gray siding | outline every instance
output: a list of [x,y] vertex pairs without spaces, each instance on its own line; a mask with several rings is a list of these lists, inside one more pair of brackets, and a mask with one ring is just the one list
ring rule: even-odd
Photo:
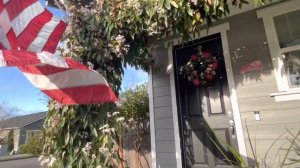
[[[241,115],[248,157],[253,158],[249,141],[249,137],[259,158],[261,163],[267,163],[268,167],[277,167],[285,153],[282,149],[288,145],[286,136],[278,137],[289,129],[291,129],[293,133],[300,129],[300,101],[275,102],[274,98],[272,98],[269,94],[278,92],[271,59],[264,27],[262,19],[258,19],[255,10],[253,10],[248,12],[234,16],[228,19],[230,24],[230,29],[227,33],[232,65],[235,81],[239,107]],[[240,68],[256,60],[262,61],[263,67],[263,71],[255,71],[244,74],[240,74]],[[255,120],[254,111],[260,111],[261,120],[257,121]],[[268,153],[266,162],[264,158],[270,146],[275,140],[276,142]],[[246,128],[246,123],[248,126],[248,131]],[[279,151],[278,156],[275,155]],[[289,157],[293,157],[292,153]],[[275,158],[276,162],[272,162]],[[250,137],[247,136],[248,132]]]
[[[248,157],[253,160],[253,157],[249,141],[251,141],[261,164],[266,163],[268,167],[278,167],[283,158],[285,153],[282,149],[288,146],[287,134],[279,138],[279,136],[287,132],[287,129],[294,133],[300,129],[300,101],[275,102],[275,99],[269,95],[278,91],[271,58],[263,22],[262,19],[257,18],[256,9],[227,18],[231,29],[227,31],[228,42],[232,67],[238,102],[245,140],[247,153]],[[171,102],[170,77],[165,71],[168,64],[168,56],[167,49],[162,47],[164,45],[158,45],[161,46],[153,51],[156,63],[152,75],[152,84],[155,132],[156,155],[157,167],[166,168],[176,168],[176,164],[173,116]],[[241,74],[240,70],[254,61],[260,61],[263,66],[262,70],[249,72],[245,74]],[[260,111],[261,121],[255,121],[254,111]],[[292,158],[296,155],[292,153],[288,156]],[[274,143],[273,147],[269,149],[272,143]],[[267,153],[266,161],[264,158]]]
[[155,59],[155,64],[153,67],[152,81],[152,85],[154,113],[155,132],[156,156],[157,167],[164,168],[175,168],[176,166],[174,129],[173,119],[171,98],[170,79],[169,74],[166,73],[166,68],[168,64],[168,52],[167,48],[162,47],[165,45],[161,44],[153,52]]
[[44,119],[39,119],[41,120],[38,120],[30,124],[25,126],[20,129],[19,144],[20,145],[25,144],[26,142],[26,131],[29,130],[41,130],[42,128],[43,122],[44,124]]

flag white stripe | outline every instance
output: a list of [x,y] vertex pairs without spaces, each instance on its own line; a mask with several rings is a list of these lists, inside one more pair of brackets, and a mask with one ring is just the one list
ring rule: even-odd
[[41,63],[46,64],[52,65],[53,66],[67,68],[69,67],[64,58],[58,55],[57,55],[47,52],[43,51],[45,52],[37,53],[37,56]]
[[4,67],[8,65],[7,64],[3,56],[3,53],[1,49],[0,51],[0,67]]
[[11,28],[9,16],[6,9],[3,9],[0,15],[0,26],[3,32],[6,34]]
[[4,5],[5,4],[11,0],[3,0]]
[[[23,73],[26,77],[33,85],[34,86],[42,90],[47,90],[60,89],[76,87],[88,86],[100,84],[108,86],[108,85],[103,76],[100,75],[100,74],[93,71],[82,70],[76,69],[71,69],[64,71],[49,75],[42,75],[27,73],[23,72]],[[63,76],[64,78],[61,77]]]
[[13,29],[17,37],[21,34],[28,25],[32,19],[33,19],[40,14],[45,10],[43,6],[41,5],[39,1],[37,1],[29,6],[25,9],[15,18],[13,20],[11,23]]
[[55,29],[56,27],[60,22],[60,20],[54,17],[52,17],[52,18],[49,22],[45,24],[38,34],[34,41],[31,43],[27,49],[28,51],[37,52],[41,52],[41,51],[45,45],[47,43],[48,39],[52,33]]
[[11,47],[8,39],[6,35],[2,30],[0,27],[0,41],[3,46],[7,49],[11,49]]

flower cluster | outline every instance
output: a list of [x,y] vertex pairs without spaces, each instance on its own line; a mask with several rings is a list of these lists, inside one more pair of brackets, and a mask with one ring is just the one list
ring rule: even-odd
[[113,53],[118,57],[120,57],[124,55],[128,52],[129,48],[129,45],[125,43],[126,41],[126,40],[124,36],[119,34],[115,37],[116,36],[112,36],[110,43],[108,45],[112,52]]
[[89,152],[92,148],[92,142],[87,142],[84,148],[83,147],[83,151]]
[[192,55],[189,60],[186,64],[180,67],[180,73],[181,75],[195,86],[200,86],[205,87],[210,86],[210,85],[214,78],[217,74],[216,71],[219,63],[217,57],[212,55],[210,52],[205,52],[199,51],[199,53],[197,54]]
[[52,155],[47,156],[43,155],[42,154],[39,158],[40,165],[43,166],[52,167],[57,159]]

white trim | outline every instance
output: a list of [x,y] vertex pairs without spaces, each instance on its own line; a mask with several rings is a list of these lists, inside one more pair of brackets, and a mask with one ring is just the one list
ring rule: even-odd
[[[180,135],[178,115],[177,104],[176,96],[177,98],[176,92],[175,79],[175,75],[174,68],[171,68],[170,71],[170,83],[171,95],[172,107],[173,119],[175,144],[175,153],[177,165],[177,168],[182,168],[182,156],[181,152]],[[168,48],[168,55],[169,65],[174,65],[173,56],[173,48],[172,46]]]
[[[279,92],[288,92],[292,89],[290,88],[289,87],[288,80],[286,75],[282,53],[292,50],[300,49],[299,48],[299,46],[288,47],[281,49],[280,48],[276,31],[273,19],[274,16],[282,15],[290,12],[295,11],[300,9],[300,1],[298,0],[290,0],[288,1],[284,1],[284,2],[273,5],[266,8],[263,8],[257,11],[258,18],[262,18],[266,32],[267,39],[271,56],[273,63],[274,71],[278,89]],[[275,98],[276,100],[276,95]]]
[[270,96],[275,98],[275,101],[278,102],[285,101],[300,100],[300,90],[298,89],[296,90],[290,90],[285,92],[271,93]]
[[[229,50],[227,35],[226,31],[230,29],[229,23],[222,23],[224,24],[217,25],[209,28],[209,32],[207,34],[207,30],[202,30],[199,34],[195,35],[194,39],[196,39],[207,36],[217,33],[221,33],[221,36],[224,54],[225,63],[227,70],[227,76],[228,84],[230,92],[230,96],[233,113],[237,137],[238,149],[239,147],[239,153],[243,156],[246,161],[247,157],[246,147],[242,125],[239,108],[237,98],[235,87],[233,74],[230,57]],[[175,143],[175,147],[177,163],[177,167],[180,168],[182,167],[181,149],[180,142],[180,137],[178,114],[177,109],[176,92],[174,74],[174,67],[170,71],[170,77],[171,93],[172,101],[173,119],[174,127]],[[176,38],[165,42],[165,46],[168,46],[168,52],[169,64],[174,65],[173,58],[173,46],[177,45],[181,42],[180,38]],[[169,45],[171,41],[172,46]]]
[[244,160],[248,161],[247,156],[246,146],[244,136],[241,119],[236,91],[236,86],[234,82],[234,78],[232,66],[230,57],[228,41],[227,35],[226,31],[230,29],[229,25],[227,25],[221,33],[221,37],[223,48],[224,57],[225,65],[227,73],[228,87],[229,87],[231,103],[232,107],[233,115],[237,137],[237,141],[239,150],[239,153],[243,156]]
[[152,68],[150,68],[150,73],[148,75],[148,86],[149,102],[150,120],[150,127],[151,145],[151,161],[152,159],[151,165],[152,163],[152,168],[156,168],[157,167],[156,158],[156,149],[155,126],[154,108],[153,97],[154,99],[153,94],[152,72]]

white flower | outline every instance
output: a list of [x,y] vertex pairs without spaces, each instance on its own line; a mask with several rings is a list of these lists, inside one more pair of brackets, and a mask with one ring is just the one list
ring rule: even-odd
[[120,114],[120,112],[115,112],[114,111],[113,116],[116,116]]
[[124,36],[119,34],[119,36],[118,34],[116,38],[115,36],[115,40],[120,44],[124,43],[125,41],[125,37]]
[[134,120],[135,119],[131,118],[127,121],[130,122],[134,122]]
[[123,55],[128,52],[130,46],[127,44],[125,44],[125,42],[126,40],[124,36],[119,34],[119,35],[115,36],[117,37],[113,36],[111,37],[111,41],[108,45],[111,50],[112,54],[113,52],[117,57],[121,57]]
[[52,167],[54,164],[56,160],[56,158],[52,155],[50,155],[50,160],[48,164],[48,167]]
[[95,159],[96,157],[96,155],[94,154],[92,154],[92,159]]
[[110,125],[107,124],[103,125],[103,126],[98,129],[101,130],[102,130],[110,127],[108,126]]
[[92,142],[87,142],[84,148],[82,149],[83,151],[88,153],[92,148]]
[[37,159],[41,162],[45,157],[44,155],[40,155],[39,159]]
[[124,117],[120,117],[116,119],[117,122],[121,122],[125,120],[125,118]]
[[100,146],[99,151],[101,154],[104,154],[108,153],[109,150],[107,149],[109,148],[101,147]]
[[192,4],[196,6],[198,4],[198,0],[190,0]]
[[112,116],[111,112],[107,112],[107,116],[108,118],[112,117]]
[[50,161],[49,158],[45,158],[45,159],[41,161],[40,165],[43,166],[47,165],[49,162]]
[[139,10],[141,6],[139,1],[137,0],[127,0],[126,3],[127,1],[127,6],[130,7],[131,7],[138,11]]

